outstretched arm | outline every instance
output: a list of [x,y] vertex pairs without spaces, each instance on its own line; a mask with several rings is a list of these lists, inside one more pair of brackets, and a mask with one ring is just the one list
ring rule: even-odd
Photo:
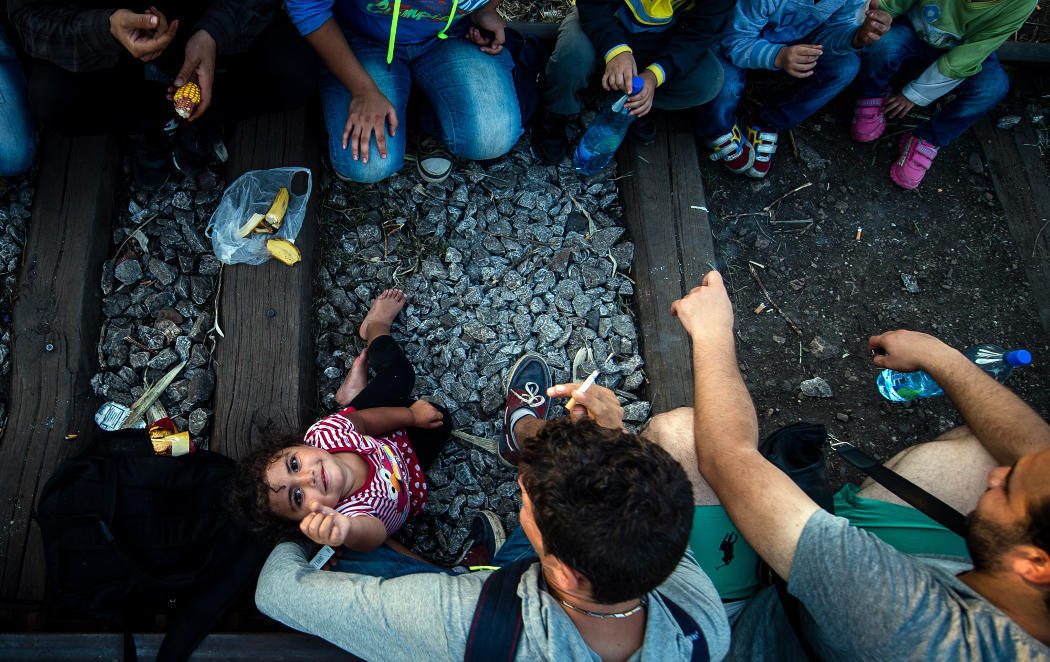
[[896,330],[869,338],[869,350],[882,350],[886,354],[876,354],[873,360],[876,366],[906,372],[922,370],[931,375],[955,406],[980,442],[1001,465],[1010,465],[1025,455],[1050,447],[1050,426],[1028,405],[1009,389],[998,382],[959,352],[931,335],[907,330]]
[[377,407],[349,412],[343,415],[352,422],[358,432],[372,436],[384,436],[399,429],[407,427],[415,427],[429,429],[440,427],[443,419],[443,414],[430,403],[424,400],[417,400],[409,407]]
[[800,535],[805,524],[818,507],[792,480],[763,457],[758,450],[758,426],[753,404],[739,371],[734,347],[732,306],[719,273],[713,270],[705,276],[702,285],[672,304],[671,313],[679,318],[692,340],[694,387],[694,431],[699,469],[718,496],[733,522],[759,555],[784,579],[788,579]]

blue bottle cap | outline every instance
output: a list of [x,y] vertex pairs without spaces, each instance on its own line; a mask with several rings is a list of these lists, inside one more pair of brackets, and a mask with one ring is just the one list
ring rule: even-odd
[[644,85],[644,79],[639,76],[634,76],[632,79],[632,89],[631,96],[639,93],[643,89]]
[[1006,353],[1004,357],[1007,363],[1012,366],[1021,366],[1030,364],[1032,360],[1031,353],[1027,350],[1022,349],[1011,351]]

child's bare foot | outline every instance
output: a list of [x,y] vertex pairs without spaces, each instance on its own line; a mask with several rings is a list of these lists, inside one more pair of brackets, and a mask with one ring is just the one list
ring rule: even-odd
[[376,298],[361,324],[359,331],[359,336],[367,342],[369,342],[376,337],[389,334],[391,324],[405,304],[407,296],[404,292],[398,289],[386,289]]
[[345,407],[364,389],[367,384],[367,373],[368,369],[367,352],[367,348],[353,361],[351,369],[336,393],[335,397],[336,401],[340,406]]

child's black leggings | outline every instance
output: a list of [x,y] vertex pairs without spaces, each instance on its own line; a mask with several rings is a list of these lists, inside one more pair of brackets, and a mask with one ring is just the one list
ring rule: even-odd
[[[358,410],[380,407],[409,407],[413,401],[411,395],[415,378],[413,369],[397,342],[389,334],[373,338],[367,349],[369,369],[375,374],[364,389],[348,405]],[[421,467],[425,470],[433,463],[449,439],[452,427],[450,414],[440,404],[432,403],[443,415],[442,426],[432,429],[410,427],[406,428],[409,440],[419,460]]]

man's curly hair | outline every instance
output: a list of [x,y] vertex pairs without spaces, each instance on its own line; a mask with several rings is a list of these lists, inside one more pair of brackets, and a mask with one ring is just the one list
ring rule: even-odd
[[280,517],[271,510],[269,501],[271,489],[266,480],[266,472],[275,461],[278,453],[287,447],[303,445],[302,437],[291,433],[266,436],[247,456],[240,460],[231,495],[231,504],[234,510],[251,530],[257,532],[274,541],[286,536],[299,534],[298,523]]
[[574,422],[566,418],[547,422],[538,435],[523,440],[518,468],[545,551],[586,577],[592,586],[593,598],[600,603],[610,604],[637,598],[651,591],[671,575],[686,550],[692,524],[693,498],[691,485],[682,467],[664,449],[634,434],[602,427],[589,420]]

